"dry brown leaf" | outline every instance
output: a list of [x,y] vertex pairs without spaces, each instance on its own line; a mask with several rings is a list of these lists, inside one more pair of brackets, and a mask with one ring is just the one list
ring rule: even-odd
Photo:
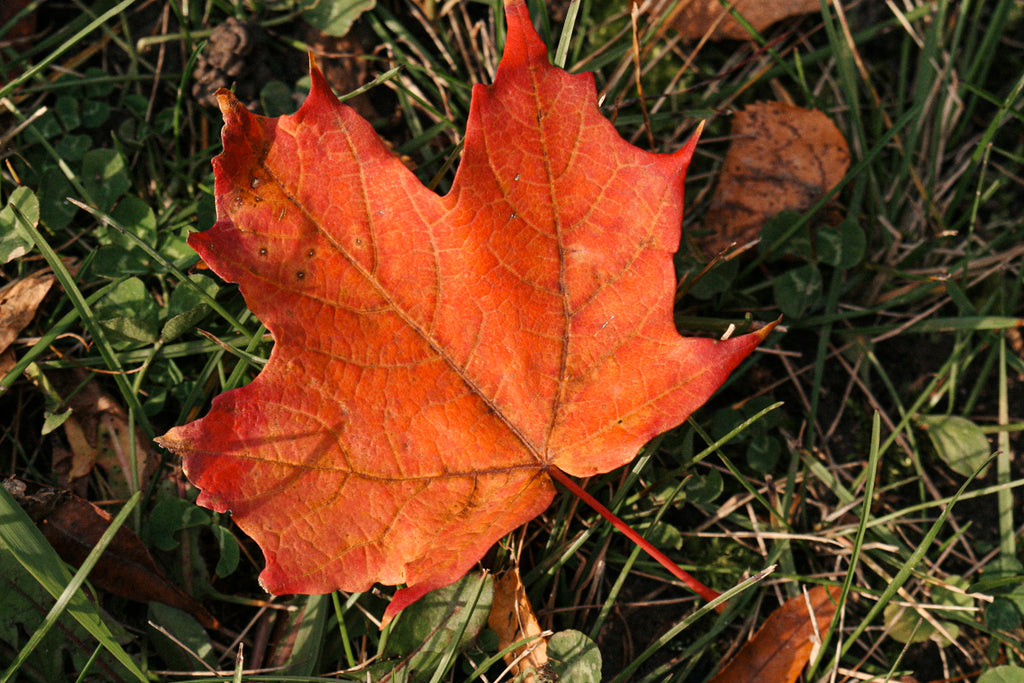
[[[750,34],[728,11],[719,0],[693,0],[688,3],[683,2],[680,10],[672,20],[672,26],[678,30],[684,40],[697,40],[710,32],[710,39],[715,40],[733,39],[738,40],[750,38]],[[732,4],[747,21],[760,33],[776,22],[789,17],[821,11],[819,0],[732,0]]]
[[[127,411],[94,381],[88,383],[68,399],[67,405],[73,413],[63,424],[71,455],[61,449],[54,449],[54,469],[61,474],[61,484],[75,489],[75,482],[89,474],[96,465],[108,473],[107,482],[114,496],[127,496],[137,488],[127,483],[132,471],[130,459],[132,451],[132,438]],[[135,438],[136,470],[138,474],[138,487],[145,487],[159,463],[159,459],[140,429],[136,429]],[[86,377],[83,370],[64,373],[48,373],[49,378],[61,396],[69,396]],[[119,470],[123,476],[110,476]]]
[[[87,577],[93,585],[121,597],[138,602],[158,601],[189,613],[207,628],[218,628],[218,621],[205,607],[168,580],[152,559],[145,545],[132,530],[122,525]],[[80,566],[108,528],[113,517],[93,504],[66,491],[42,487],[11,477],[2,484],[33,520],[62,559],[74,566]]]
[[[0,26],[8,26],[3,36],[5,44],[13,48],[17,52],[26,50],[36,31],[37,23],[38,3],[29,10],[30,0],[5,0],[0,3]],[[0,71],[0,80],[10,81],[20,75],[22,70],[18,60],[8,61],[9,68]],[[12,27],[7,24],[20,14],[21,16]]]
[[39,305],[56,279],[51,272],[38,271],[32,274],[18,279],[0,288],[0,352],[6,350],[33,318]]
[[711,234],[701,242],[705,253],[713,255],[734,242],[745,242],[755,238],[766,221],[783,210],[803,211],[810,207],[841,180],[849,168],[850,154],[846,140],[832,121],[824,113],[777,102],[754,103],[735,115],[732,127],[733,142],[727,153],[714,195],[703,226]]
[[523,679],[523,683],[539,683],[536,676],[529,671],[542,672],[548,668],[547,641],[541,636],[542,630],[539,625],[526,594],[517,567],[496,578],[494,584],[494,597],[488,620],[488,626],[498,634],[500,651],[515,642],[534,637],[530,642],[505,655],[504,659],[511,668],[512,676],[517,676],[522,672],[527,672]]
[[726,666],[712,679],[711,683],[748,683],[753,680],[762,683],[791,683],[795,681],[809,660],[816,646],[827,631],[836,611],[836,603],[841,589],[837,587],[814,586],[807,591],[807,596],[801,594],[789,600],[772,613],[750,641],[746,643]]
[[17,363],[17,359],[12,350],[9,348],[0,353],[0,377],[4,377],[14,368]]

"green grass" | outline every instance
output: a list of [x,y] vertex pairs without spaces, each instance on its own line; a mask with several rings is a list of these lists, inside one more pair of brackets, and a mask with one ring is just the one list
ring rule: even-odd
[[[686,238],[676,261],[689,290],[676,311],[680,326],[719,335],[728,324],[785,317],[782,329],[690,421],[649,444],[631,465],[586,482],[586,489],[702,581],[732,596],[722,613],[711,610],[576,499],[562,493],[544,515],[504,540],[489,566],[500,571],[517,559],[539,622],[562,642],[597,643],[607,681],[703,681],[783,601],[811,583],[842,586],[841,619],[829,634],[806,680],[974,679],[997,666],[1024,666],[1024,567],[1018,546],[1024,389],[1022,270],[1024,262],[1024,52],[1020,3],[1007,0],[850,4],[772,28],[748,42],[681,44],[659,22],[674,2],[662,2],[638,20],[643,108],[637,94],[627,3],[584,1],[569,8],[571,30],[533,1],[531,12],[554,56],[571,70],[594,70],[604,112],[633,144],[672,152],[707,121],[688,180],[687,234],[698,236],[729,141],[731,114],[754,101],[780,99],[828,113],[851,145],[852,166],[836,190],[809,210],[766,225],[757,247],[712,263]],[[200,268],[184,239],[213,223],[211,158],[219,152],[219,115],[192,97],[193,66],[213,27],[232,15],[264,26],[271,80],[260,95],[267,111],[294,105],[303,87],[304,37],[288,1],[246,5],[208,1],[163,6],[87,1],[46,7],[38,40],[4,43],[13,23],[0,26],[0,198],[0,261],[18,247],[26,251],[2,265],[0,285],[49,267],[58,281],[0,368],[0,440],[4,475],[66,487],[71,418],[98,428],[99,464],[71,486],[139,534],[172,582],[202,601],[221,621],[218,629],[203,629],[190,616],[81,588],[86,571],[65,567],[10,495],[0,497],[0,672],[5,680],[329,680],[404,679],[410,665],[428,667],[421,680],[509,680],[494,638],[482,629],[491,585],[475,574],[382,631],[377,626],[391,588],[368,594],[269,598],[255,582],[263,559],[227,517],[199,508],[178,464],[151,444],[154,436],[204,413],[214,395],[252,380],[269,355],[271,341],[233,288]],[[472,84],[492,77],[505,26],[493,3],[419,3],[441,14],[424,19],[411,3],[381,2],[359,23],[356,62],[377,85],[349,101],[372,108],[375,126],[426,182],[444,192],[454,175]],[[863,238],[862,257],[840,263],[804,246],[830,231],[835,214],[850,228],[839,239]],[[95,390],[116,406],[97,416],[73,401]],[[813,293],[796,299],[790,285],[797,272],[821,278]],[[988,446],[958,471],[949,462],[979,438]]]

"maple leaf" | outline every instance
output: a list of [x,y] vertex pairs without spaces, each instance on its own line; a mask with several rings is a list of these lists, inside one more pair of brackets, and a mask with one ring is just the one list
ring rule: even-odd
[[493,85],[474,85],[462,160],[447,196],[428,191],[386,148],[368,123],[337,100],[315,67],[310,95],[296,114],[272,119],[250,114],[229,92],[220,91],[224,152],[214,160],[218,222],[188,241],[217,274],[235,283],[276,341],[267,365],[251,384],[216,397],[208,416],[164,434],[160,443],[181,456],[187,477],[201,490],[197,503],[231,515],[265,552],[262,586],[274,594],[369,590],[373,583],[404,584],[387,608],[386,619],[427,592],[459,579],[502,536],[543,512],[555,495],[550,473],[587,477],[629,462],[646,441],[686,419],[767,334],[767,330],[724,341],[680,337],[673,323],[674,270],[671,256],[680,242],[684,175],[696,142],[673,154],[653,154],[627,144],[598,110],[592,74],[571,75],[551,65],[522,0],[506,2],[507,42]]

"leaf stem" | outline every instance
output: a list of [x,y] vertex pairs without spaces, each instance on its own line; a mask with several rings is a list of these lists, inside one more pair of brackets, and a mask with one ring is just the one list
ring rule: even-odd
[[[566,474],[556,467],[552,467],[549,471],[550,475],[598,513],[670,572],[673,576],[677,578],[706,600],[711,601],[719,597],[719,593],[701,583],[686,571],[682,569],[664,554],[596,499],[588,493]],[[715,607],[720,613],[724,608],[724,603]]]

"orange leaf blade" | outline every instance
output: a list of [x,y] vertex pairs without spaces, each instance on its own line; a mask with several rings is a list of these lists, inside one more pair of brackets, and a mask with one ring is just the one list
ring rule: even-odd
[[233,514],[240,527],[261,545],[268,561],[260,581],[273,593],[367,590],[374,582],[408,585],[396,594],[386,618],[430,590],[455,581],[500,537],[541,513],[552,500],[551,466],[579,476],[607,471],[630,461],[644,442],[684,420],[760,342],[766,331],[723,342],[680,337],[673,324],[673,253],[679,244],[684,173],[696,141],[674,155],[651,154],[627,144],[597,110],[592,75],[570,75],[552,66],[521,0],[507,3],[508,39],[494,85],[474,87],[464,153],[451,192],[442,198],[425,189],[352,110],[338,103],[315,67],[310,96],[296,115],[270,119],[249,114],[229,93],[221,93],[225,151],[215,162],[219,222],[189,242],[219,275],[239,284],[250,306],[277,342],[265,368],[251,384],[216,398],[207,417],[170,431],[161,443],[182,456],[188,478],[202,490],[198,503]]

